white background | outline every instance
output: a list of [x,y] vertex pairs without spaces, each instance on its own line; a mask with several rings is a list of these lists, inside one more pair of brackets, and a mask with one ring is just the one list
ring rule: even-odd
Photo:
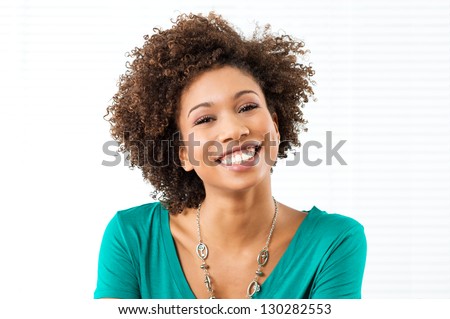
[[[95,289],[97,254],[104,228],[117,210],[149,202],[150,185],[144,183],[139,170],[131,171],[122,164],[115,167],[101,166],[102,161],[112,159],[101,151],[103,144],[109,140],[109,124],[101,117],[115,92],[117,79],[125,70],[126,52],[143,44],[143,35],[152,33],[153,26],[170,27],[170,19],[183,12],[206,13],[213,10],[221,14],[246,35],[250,35],[256,24],[270,23],[275,32],[285,32],[303,40],[310,51],[309,59],[316,71],[316,102],[309,103],[304,111],[310,131],[301,136],[301,141],[316,140],[325,145],[325,131],[333,131],[333,145],[340,140],[347,140],[339,152],[348,165],[332,164],[309,167],[302,163],[291,168],[279,163],[274,172],[274,193],[277,199],[298,209],[309,209],[314,205],[324,210],[353,217],[364,224],[368,241],[368,254],[363,290],[363,298],[450,298],[450,1],[427,0],[403,1],[382,0],[374,1],[296,1],[288,0],[266,1],[184,1],[100,1],[96,0],[52,1],[2,1],[0,5],[0,129],[2,148],[0,171],[1,199],[0,203],[1,293],[14,306],[21,297],[37,301],[46,298],[57,302],[91,300]],[[325,158],[325,148],[310,153],[311,159]]]

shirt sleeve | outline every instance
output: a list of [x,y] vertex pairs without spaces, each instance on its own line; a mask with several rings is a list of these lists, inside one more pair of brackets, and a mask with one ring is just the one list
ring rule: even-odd
[[105,298],[136,299],[141,299],[138,279],[129,248],[126,242],[120,222],[119,214],[116,214],[109,223],[104,233],[99,253],[97,287],[94,293],[94,299]]
[[366,259],[367,249],[367,244],[363,226],[359,224],[354,226],[337,239],[335,244],[330,248],[330,252],[326,257],[323,267],[320,268],[313,285],[310,298],[313,299],[357,299],[361,298],[361,289]]

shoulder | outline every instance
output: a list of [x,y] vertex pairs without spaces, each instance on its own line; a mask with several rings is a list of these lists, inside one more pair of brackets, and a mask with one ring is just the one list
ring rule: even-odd
[[329,213],[326,211],[321,210],[315,206],[308,212],[308,217],[310,225],[310,229],[316,234],[322,237],[328,238],[332,238],[353,236],[357,235],[358,236],[364,235],[364,229],[363,225],[356,220],[350,217],[341,214],[333,213]]
[[330,213],[326,211],[320,209],[314,206],[308,213],[312,218],[315,223],[323,227],[340,228],[344,229],[357,228],[363,228],[363,226],[356,220],[348,216],[336,213]]
[[152,202],[120,210],[118,210],[116,216],[122,220],[129,220],[129,221],[150,217],[156,214],[160,214],[161,211],[165,209],[163,205],[159,202]]
[[130,231],[135,232],[139,232],[143,231],[147,233],[149,225],[156,224],[161,220],[162,214],[168,213],[164,206],[159,202],[153,202],[131,207],[126,209],[118,210],[114,217],[112,219],[110,223],[115,225],[123,231],[128,232]]

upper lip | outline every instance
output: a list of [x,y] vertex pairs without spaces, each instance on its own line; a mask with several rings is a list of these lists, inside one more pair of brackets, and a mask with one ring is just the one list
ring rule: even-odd
[[218,156],[216,160],[220,160],[226,156],[237,151],[243,151],[248,149],[249,148],[258,148],[261,144],[260,142],[254,141],[247,141],[249,142],[245,142],[241,145],[237,145],[230,148],[228,147],[226,147],[226,151],[222,154],[219,156]]

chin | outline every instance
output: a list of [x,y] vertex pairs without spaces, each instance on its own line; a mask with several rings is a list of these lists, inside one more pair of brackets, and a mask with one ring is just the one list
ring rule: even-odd
[[207,179],[204,179],[205,189],[208,189],[208,184],[212,187],[217,190],[218,189],[224,192],[244,192],[261,187],[266,184],[267,181],[270,188],[270,181],[271,175],[270,170],[270,166],[266,166],[268,167],[264,167],[264,171],[260,171],[256,174],[244,174],[239,171],[226,172],[228,176],[218,176],[215,180],[208,183]]

